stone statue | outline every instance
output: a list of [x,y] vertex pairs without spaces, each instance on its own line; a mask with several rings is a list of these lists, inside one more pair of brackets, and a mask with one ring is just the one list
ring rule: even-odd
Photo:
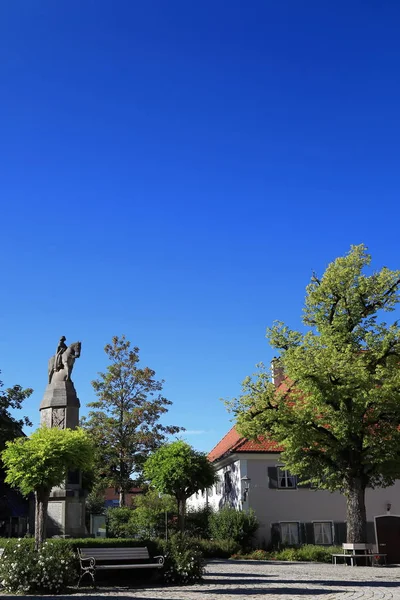
[[67,350],[67,346],[65,343],[66,337],[62,336],[59,341],[56,352],[55,356],[54,367],[54,371],[58,371],[63,368],[61,357],[64,351]]
[[48,369],[49,383],[56,381],[71,381],[71,375],[74,363],[76,358],[79,358],[81,350],[81,342],[76,342],[67,347],[65,343],[66,338],[62,335],[57,347],[56,354],[49,359]]

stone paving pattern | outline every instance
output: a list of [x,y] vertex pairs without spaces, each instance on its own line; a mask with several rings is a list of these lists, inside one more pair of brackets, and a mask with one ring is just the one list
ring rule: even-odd
[[[153,586],[136,588],[130,587],[109,588],[101,587],[96,591],[88,588],[68,596],[55,596],[54,600],[82,600],[86,598],[93,600],[105,598],[112,600],[131,598],[135,600],[238,600],[242,599],[249,600],[308,600],[400,600],[400,566],[378,567],[353,567],[340,565],[336,566],[326,564],[306,563],[239,561],[211,561],[207,566],[207,572],[204,584],[184,587],[165,587]],[[2,595],[1,598],[15,598],[15,596]]]

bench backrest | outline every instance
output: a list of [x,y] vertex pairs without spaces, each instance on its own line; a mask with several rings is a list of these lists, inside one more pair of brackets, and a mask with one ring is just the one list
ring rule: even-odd
[[342,545],[343,551],[354,551],[371,550],[372,548],[372,544],[360,543],[343,543]]
[[106,548],[102,547],[87,547],[83,548],[78,548],[79,552],[83,559],[92,557],[98,560],[149,560],[149,553],[147,547],[110,547]]

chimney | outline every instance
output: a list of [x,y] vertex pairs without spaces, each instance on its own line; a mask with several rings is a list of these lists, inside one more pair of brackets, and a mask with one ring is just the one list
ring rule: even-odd
[[275,386],[275,387],[279,387],[280,383],[281,384],[285,377],[283,367],[282,365],[279,357],[274,357],[271,362],[272,381]]

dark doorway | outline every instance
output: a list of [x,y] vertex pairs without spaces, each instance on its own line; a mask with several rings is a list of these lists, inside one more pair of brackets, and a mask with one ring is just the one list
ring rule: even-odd
[[400,564],[400,516],[394,516],[388,515],[386,516],[380,516],[375,518],[377,537],[378,553],[387,554],[387,562],[391,564]]

